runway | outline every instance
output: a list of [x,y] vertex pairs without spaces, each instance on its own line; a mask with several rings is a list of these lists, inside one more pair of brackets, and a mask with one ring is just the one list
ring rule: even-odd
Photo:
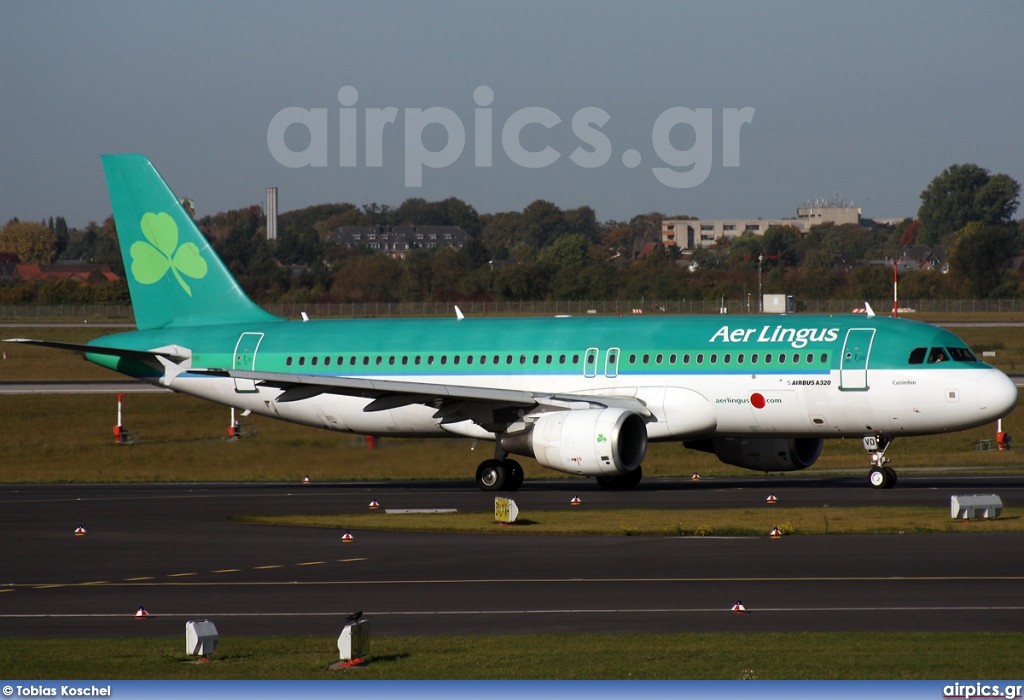
[[[250,514],[365,512],[374,498],[385,508],[446,508],[491,512],[494,498],[467,482],[299,485],[89,485],[3,486],[0,496],[0,637],[179,636],[187,619],[214,619],[222,635],[338,635],[345,615],[362,609],[377,635],[411,635],[521,633],[876,630],[1019,631],[1024,623],[1024,534],[749,537],[594,537],[436,534],[353,531],[354,541],[343,544],[339,530],[230,525],[228,516]],[[514,497],[522,512],[569,509],[568,500],[578,493],[585,509],[759,507],[770,490],[787,506],[931,504],[946,507],[953,493],[998,493],[1010,508],[1024,499],[1024,480],[1019,477],[943,477],[902,473],[898,488],[879,492],[865,487],[863,476],[729,480],[725,482],[647,479],[634,493],[605,492],[580,481],[527,482]],[[152,615],[145,622],[132,619],[140,604]],[[729,612],[738,599],[749,609],[747,615]],[[72,534],[79,525],[88,531],[82,538]]]

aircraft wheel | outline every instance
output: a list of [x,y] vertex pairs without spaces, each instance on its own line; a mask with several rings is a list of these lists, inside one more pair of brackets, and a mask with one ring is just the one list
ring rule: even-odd
[[522,486],[524,479],[524,471],[521,465],[516,460],[506,459],[503,463],[508,472],[508,477],[504,488],[509,491],[516,491]]
[[889,478],[888,483],[885,488],[891,488],[895,486],[897,482],[897,474],[893,468],[886,466],[883,470]]
[[509,475],[509,471],[503,463],[497,460],[486,460],[479,465],[476,475],[476,481],[479,487],[485,491],[499,491],[504,488]]
[[873,468],[869,474],[869,480],[872,487],[878,489],[890,488],[891,479],[884,469],[880,468]]

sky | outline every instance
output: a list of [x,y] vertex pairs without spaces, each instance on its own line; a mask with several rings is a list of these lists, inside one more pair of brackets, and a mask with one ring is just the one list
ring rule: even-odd
[[99,157],[103,153],[146,153],[177,195],[194,199],[198,216],[264,203],[267,186],[277,186],[281,212],[327,202],[400,205],[406,198],[461,198],[482,213],[519,210],[539,198],[566,208],[592,206],[599,220],[625,220],[646,212],[713,218],[791,217],[804,202],[841,195],[872,218],[914,216],[927,183],[951,164],[971,162],[1024,183],[1024,41],[1024,2],[620,2],[533,0],[499,3],[447,0],[433,2],[292,0],[115,1],[5,0],[0,6],[0,222],[64,216],[73,228],[104,219],[111,213]]

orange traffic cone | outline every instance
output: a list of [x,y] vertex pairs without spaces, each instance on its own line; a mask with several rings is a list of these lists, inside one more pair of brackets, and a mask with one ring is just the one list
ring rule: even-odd
[[781,538],[782,534],[782,533],[778,527],[776,527],[771,530],[770,535],[771,538],[776,539]]
[[140,606],[137,612],[135,613],[134,618],[137,620],[143,620],[149,617],[148,613],[143,606]]
[[81,526],[80,526],[75,530],[74,534],[77,536],[85,536],[87,533],[85,528]]
[[581,500],[577,497],[579,496],[573,496],[573,497],[570,502],[571,507],[572,506],[577,506],[581,505]]
[[341,538],[343,543],[353,542],[354,538],[353,536],[350,532],[346,531]]
[[774,504],[778,501],[777,500],[776,496],[773,494],[769,494],[769,495],[766,499],[766,503],[770,505]]
[[737,601],[735,605],[730,609],[734,613],[746,613],[747,611],[743,605],[741,601]]
[[369,507],[371,509],[378,509],[379,505],[378,501],[374,500],[371,500]]

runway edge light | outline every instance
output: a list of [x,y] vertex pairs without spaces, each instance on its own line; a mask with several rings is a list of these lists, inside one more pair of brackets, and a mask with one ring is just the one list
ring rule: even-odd
[[777,500],[776,496],[773,494],[769,494],[767,498],[766,499],[766,503],[769,505],[776,504]]
[[77,536],[85,536],[87,533],[85,528],[81,526],[80,526],[75,530],[74,534]]
[[342,536],[341,540],[344,543],[352,542],[354,539],[353,535],[350,532],[346,531]]
[[581,505],[581,500],[577,497],[579,496],[573,496],[570,502],[571,507],[572,506],[577,506]]
[[771,530],[770,535],[771,538],[776,539],[781,538],[782,534],[781,530],[777,526]]
[[141,620],[148,619],[149,613],[145,610],[144,606],[140,606],[134,616],[134,619]]
[[737,601],[733,607],[732,605],[731,611],[734,613],[746,613],[747,610],[741,601]]
[[372,509],[379,509],[379,504],[377,500],[372,500],[369,504],[369,508]]

